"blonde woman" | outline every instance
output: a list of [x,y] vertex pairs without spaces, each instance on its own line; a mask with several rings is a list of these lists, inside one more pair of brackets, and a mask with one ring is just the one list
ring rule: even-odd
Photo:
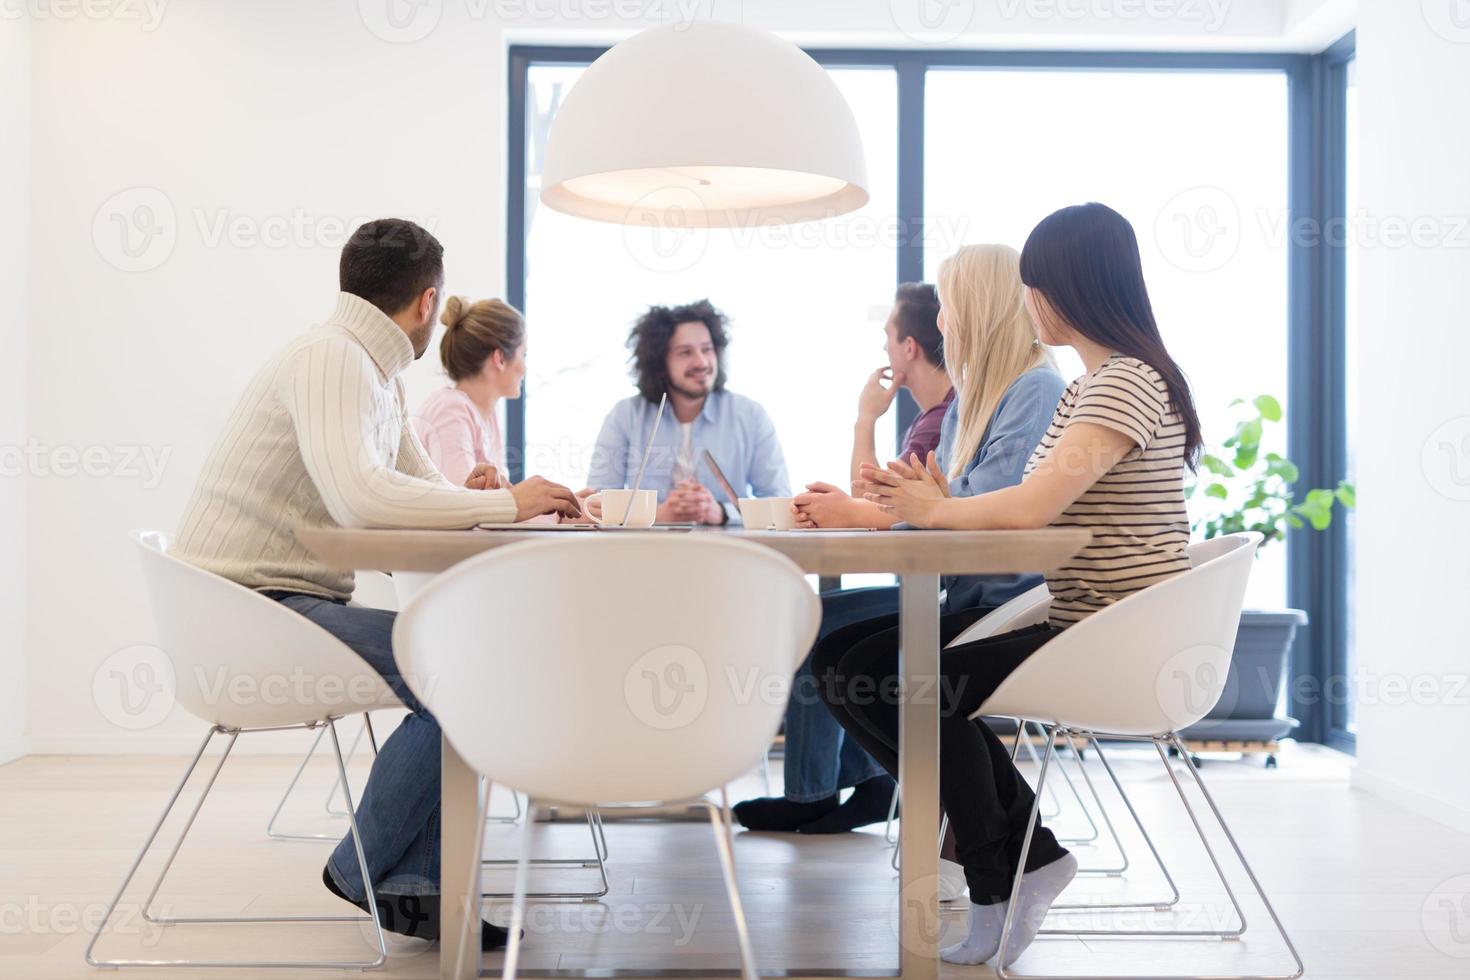
[[[1065,386],[1047,349],[1042,346],[1024,303],[1018,252],[1004,245],[964,246],[942,263],[939,275],[939,327],[944,343],[944,361],[956,394],[944,416],[937,459],[931,464],[954,497],[970,496],[1020,483],[1025,463],[1041,439]],[[842,833],[886,818],[893,785],[884,768],[847,735],[819,698],[809,661],[798,671],[786,713],[785,796],[744,801],[734,808],[735,815],[749,830]],[[898,592],[896,587],[825,592],[819,642],[842,628],[873,634],[897,622]],[[813,484],[793,504],[805,526],[891,527],[896,519],[874,503],[854,497],[829,484]],[[1041,582],[1040,576],[946,576],[943,613],[993,608]],[[839,806],[838,792],[851,785],[856,790]]]
[[526,371],[526,324],[520,311],[496,298],[472,303],[458,296],[448,299],[440,321],[447,327],[440,344],[441,363],[453,385],[434,392],[423,404],[414,420],[414,428],[432,462],[449,481],[460,486],[479,467],[493,467],[493,472],[486,471],[486,487],[509,486],[504,445],[496,415],[499,400],[519,398]]

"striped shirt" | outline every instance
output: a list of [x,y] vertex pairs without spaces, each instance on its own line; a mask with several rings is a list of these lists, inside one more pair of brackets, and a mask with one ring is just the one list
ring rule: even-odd
[[410,340],[392,320],[370,303],[344,291],[331,318],[293,341],[258,372],[237,404],[202,471],[170,554],[250,588],[286,590],[345,600],[355,588],[353,574],[328,568],[295,539],[296,528],[308,527],[467,528],[482,522],[514,522],[518,508],[509,490],[471,490],[449,483],[428,459],[406,416],[401,373],[416,356]]
[[1183,456],[1185,425],[1172,406],[1166,384],[1156,370],[1137,359],[1114,353],[1092,374],[1076,379],[1064,392],[1048,430],[1025,467],[1028,474],[1047,457],[1068,424],[1074,421],[1104,426],[1128,435],[1136,445],[1050,524],[1054,527],[1084,528],[1092,532],[1091,543],[1064,566],[1045,576],[1052,596],[1050,623],[1062,629],[1137,591],[1190,569],[1187,547],[1190,532],[1184,497]]

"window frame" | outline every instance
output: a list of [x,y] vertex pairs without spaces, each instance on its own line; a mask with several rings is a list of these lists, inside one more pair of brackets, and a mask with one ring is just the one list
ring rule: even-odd
[[[925,79],[929,69],[1251,73],[1280,73],[1287,79],[1289,226],[1327,227],[1326,221],[1343,210],[1342,92],[1332,89],[1352,55],[1352,34],[1320,54],[1258,53],[930,50],[808,48],[804,50],[823,67],[890,68],[897,74],[899,240],[894,284],[923,279]],[[1345,470],[1343,249],[1316,249],[1300,236],[1292,236],[1288,246],[1288,452],[1301,468],[1300,487],[1333,486]],[[1303,724],[1296,737],[1353,752],[1354,740],[1345,727],[1346,708],[1320,695],[1335,669],[1341,678],[1345,660],[1347,555],[1344,521],[1335,521],[1329,532],[1293,534],[1287,541],[1288,602],[1308,613],[1309,625],[1298,632],[1291,658],[1290,710]],[[527,102],[529,71],[535,65],[588,65],[608,49],[603,46],[514,45],[508,51],[506,298],[525,312]],[[507,403],[506,443],[512,479],[523,479],[526,396]],[[917,413],[914,402],[904,392],[895,415],[894,446]],[[1329,419],[1327,439],[1320,439],[1322,419]]]

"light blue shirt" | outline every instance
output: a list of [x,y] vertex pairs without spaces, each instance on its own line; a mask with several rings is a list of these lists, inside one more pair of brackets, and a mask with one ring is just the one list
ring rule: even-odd
[[[722,503],[731,523],[739,523],[738,507],[726,500],[726,495],[702,456],[707,449],[740,497],[790,497],[789,479],[776,429],[762,406],[750,398],[728,391],[716,391],[707,397],[700,415],[693,421],[692,446],[696,479]],[[659,408],[637,394],[616,404],[608,415],[598,436],[589,476],[589,486],[597,490],[632,487]],[[661,503],[673,488],[675,464],[685,438],[671,406],[666,406],[640,487],[657,491]]]
[[[959,476],[950,480],[950,492],[953,497],[973,496],[1020,484],[1026,464],[1045,433],[1067,384],[1053,368],[1043,366],[1030,370],[1015,380],[1001,397],[983,435],[978,450]],[[946,611],[953,612],[979,606],[996,607],[1044,581],[1040,575],[944,576],[942,583],[947,592]],[[940,444],[935,456],[942,470],[948,473],[958,421],[959,398],[949,406],[942,422]]]

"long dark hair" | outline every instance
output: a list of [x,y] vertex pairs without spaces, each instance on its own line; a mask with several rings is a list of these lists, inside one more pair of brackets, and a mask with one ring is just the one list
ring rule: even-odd
[[697,321],[706,324],[716,353],[718,368],[712,390],[722,391],[726,383],[725,351],[729,344],[728,319],[706,299],[675,307],[652,306],[636,321],[630,331],[627,343],[630,350],[631,374],[640,394],[656,406],[669,386],[666,360],[669,344],[676,329],[680,324]]
[[1185,425],[1184,460],[1191,469],[1195,468],[1202,444],[1200,424],[1186,376],[1167,351],[1158,330],[1144,280],[1136,234],[1122,214],[1096,202],[1062,208],[1045,218],[1032,230],[1021,253],[1020,268],[1023,283],[1039,291],[1071,328],[1090,340],[1148,364],[1165,380],[1173,409]]

